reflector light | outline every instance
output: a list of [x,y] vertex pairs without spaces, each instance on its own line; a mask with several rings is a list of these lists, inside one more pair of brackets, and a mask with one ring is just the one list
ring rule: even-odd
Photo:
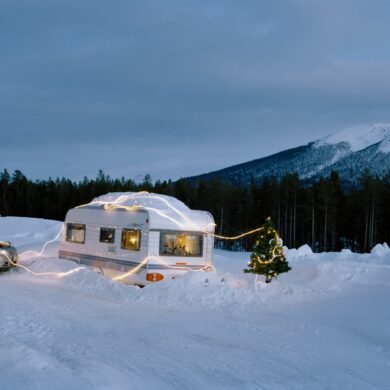
[[147,281],[152,282],[156,282],[160,281],[164,279],[164,276],[162,274],[158,273],[147,273],[146,278]]

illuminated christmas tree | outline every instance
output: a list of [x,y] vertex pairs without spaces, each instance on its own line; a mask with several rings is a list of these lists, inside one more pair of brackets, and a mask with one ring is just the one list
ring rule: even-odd
[[248,264],[248,268],[243,271],[247,273],[252,273],[265,276],[266,283],[270,283],[272,279],[276,277],[279,273],[287,272],[291,269],[288,264],[282,246],[282,242],[270,218],[268,218],[259,232],[259,236],[254,246],[250,261]]

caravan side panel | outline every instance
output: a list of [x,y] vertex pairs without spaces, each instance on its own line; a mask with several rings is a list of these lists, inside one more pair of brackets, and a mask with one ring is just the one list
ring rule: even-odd
[[[128,272],[136,267],[140,268],[134,274],[134,279],[140,279],[139,274],[144,270],[146,274],[146,266],[142,267],[137,267],[147,258],[149,245],[148,228],[148,214],[143,210],[135,212],[122,211],[122,210],[109,211],[93,208],[82,208],[70,210],[67,215],[65,222],[65,231],[67,223],[80,224],[85,225],[85,243],[75,243],[66,241],[66,231],[61,243],[59,255],[60,257],[74,260],[81,264],[90,266],[106,276],[112,277],[116,277]],[[122,233],[123,229],[140,230],[140,243],[139,250],[130,250],[122,248]],[[100,242],[100,230],[102,227],[115,229],[114,243]],[[139,283],[138,280],[134,280],[131,282]]]
[[[213,259],[213,244],[214,220],[208,212],[192,211],[190,217],[194,219],[194,230],[185,230],[180,226],[170,229],[155,226],[172,221],[159,215],[160,219],[156,221],[151,220],[151,214],[147,210],[140,208],[130,210],[125,208],[104,209],[98,205],[87,206],[69,210],[65,221],[65,225],[69,223],[85,227],[85,234],[80,243],[67,241],[65,233],[60,246],[59,257],[70,259],[89,266],[108,277],[117,278],[126,283],[147,284],[147,273],[157,276],[157,274],[164,275],[165,279],[182,275],[189,271],[197,271],[211,268]],[[131,250],[122,248],[122,232],[125,229],[140,231],[140,243],[139,250]],[[100,228],[108,228],[115,229],[114,242],[100,242]],[[199,241],[194,237],[184,237],[187,235],[196,235],[200,237]]]

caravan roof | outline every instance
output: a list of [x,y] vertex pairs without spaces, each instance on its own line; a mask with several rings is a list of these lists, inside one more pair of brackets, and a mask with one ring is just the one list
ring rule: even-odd
[[149,215],[149,228],[154,229],[183,230],[213,232],[215,227],[214,220],[210,213],[203,211],[192,210],[180,201],[173,197],[146,192],[115,192],[100,196],[94,199],[89,203],[85,205],[79,206],[79,208],[104,208],[108,210],[128,210],[130,211],[143,210],[147,211]]

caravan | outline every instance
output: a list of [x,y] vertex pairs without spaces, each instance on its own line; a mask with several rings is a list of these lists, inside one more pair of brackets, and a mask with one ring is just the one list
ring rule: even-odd
[[179,276],[190,270],[196,271],[212,269],[215,223],[209,212],[192,210],[174,197],[144,192],[136,193],[127,193],[110,193],[97,198],[90,203],[69,210],[66,216],[64,230],[59,251],[59,258],[69,259],[91,267],[98,272],[115,280],[141,285]]

